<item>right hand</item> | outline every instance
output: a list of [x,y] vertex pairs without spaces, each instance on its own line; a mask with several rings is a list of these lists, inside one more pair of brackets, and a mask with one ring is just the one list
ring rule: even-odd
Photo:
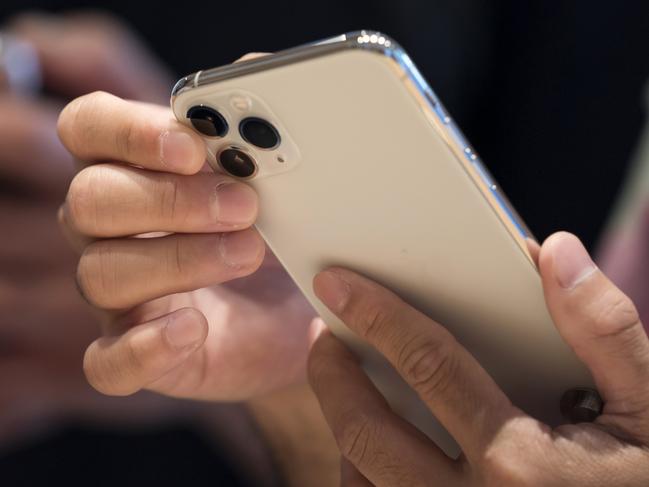
[[[205,170],[206,148],[200,136],[174,119],[169,108],[127,101],[100,91],[74,100],[61,112],[58,128],[63,143],[77,159],[89,165],[75,176],[59,215],[63,230],[82,253],[77,272],[79,288],[89,302],[104,312],[104,336],[90,345],[85,354],[84,367],[89,382],[103,393],[125,396],[143,388],[174,396],[216,400],[239,400],[249,398],[304,378],[314,312],[276,260],[264,256],[264,243],[252,226],[257,214],[257,195],[248,185]],[[231,281],[251,274],[262,266],[254,276]]]
[[395,414],[350,353],[331,333],[322,333],[312,349],[309,368],[311,383],[344,458],[342,486],[464,486],[479,487],[569,486],[574,487],[649,486],[649,343],[634,305],[595,265],[576,236],[562,232],[549,237],[540,249],[538,265],[547,307],[560,335],[589,370],[606,405],[593,423],[563,424],[553,428],[531,417],[516,407],[469,352],[447,330],[375,282],[346,269],[332,268],[317,275],[314,280],[315,295],[352,331],[383,355],[463,449],[461,457],[453,460],[413,426]]

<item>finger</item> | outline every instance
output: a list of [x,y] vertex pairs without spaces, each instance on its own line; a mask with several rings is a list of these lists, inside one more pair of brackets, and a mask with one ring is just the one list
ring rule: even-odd
[[410,485],[457,485],[459,473],[454,463],[435,445],[411,425],[391,411],[385,400],[363,372],[352,355],[331,333],[324,331],[313,346],[309,358],[308,367],[309,381],[320,403],[325,418],[331,429],[342,454],[370,481],[377,486]]
[[145,47],[136,34],[115,17],[105,13],[88,12],[57,15],[30,12],[18,15],[8,23],[7,29],[20,38],[28,41],[35,49],[38,55],[45,84],[50,91],[66,96],[74,97],[98,90],[104,90],[122,97],[161,103],[167,103],[172,80],[170,73]]
[[469,353],[454,338],[447,330],[405,303],[394,294],[375,283],[348,270],[334,268],[317,275],[314,281],[314,289],[318,297],[352,330],[381,352],[422,399],[460,445],[470,460],[480,456],[500,427],[509,419],[522,413],[514,407],[492,379]]
[[81,254],[86,247],[96,239],[88,237],[75,229],[69,221],[68,213],[65,208],[65,204],[62,204],[57,211],[57,221],[60,231],[70,247],[78,254]]
[[340,487],[373,487],[372,483],[364,477],[352,463],[344,457],[341,457],[341,475]]
[[256,231],[250,229],[226,234],[186,235],[174,235],[157,238],[103,240],[90,244],[85,250],[79,262],[77,278],[81,292],[91,304],[103,309],[125,309],[155,298],[196,289],[248,275],[256,270],[262,262],[265,248],[262,240]]
[[17,185],[38,198],[43,196],[61,198],[72,177],[74,166],[72,158],[58,139],[56,131],[56,120],[59,109],[53,105],[37,102],[31,99],[0,93],[0,179],[7,181],[13,186]]
[[271,53],[259,52],[251,52],[244,55],[236,60],[235,63],[243,62],[252,60],[269,55]]
[[538,269],[539,263],[539,257],[541,248],[537,241],[533,238],[527,237],[525,241],[527,249],[532,260]]
[[116,165],[101,164],[89,167],[80,172],[71,183],[64,208],[65,222],[75,232],[92,237],[113,237],[160,231],[169,232],[198,233],[237,230],[251,226],[257,215],[257,196],[252,188],[225,176],[204,172],[189,176],[181,176]]
[[206,147],[199,135],[194,131],[175,120],[170,109],[160,106],[128,101],[104,92],[95,92],[75,99],[64,108],[59,117],[58,124],[58,133],[64,145],[77,158],[85,162],[117,161],[124,162],[150,169],[183,174],[194,174],[203,167],[206,157]]
[[132,394],[154,382],[159,380],[182,364],[203,345],[208,333],[208,323],[204,316],[195,309],[185,308],[134,327],[120,337],[102,337],[91,344],[86,351],[83,363],[84,371],[89,382],[93,387],[104,394],[121,396]]
[[561,335],[590,370],[600,392],[607,403],[607,409],[621,407],[631,413],[633,408],[642,409],[643,414],[649,404],[649,387],[647,381],[649,374],[649,342],[632,301],[598,270],[580,241],[573,235],[561,232],[548,238],[541,248],[540,267],[547,305]]

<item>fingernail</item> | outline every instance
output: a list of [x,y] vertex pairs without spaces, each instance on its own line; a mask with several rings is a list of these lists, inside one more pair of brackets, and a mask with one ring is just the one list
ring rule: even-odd
[[179,311],[170,316],[165,328],[165,336],[169,344],[176,349],[180,350],[193,347],[200,343],[204,335],[204,330],[200,321],[196,320],[195,313]]
[[257,262],[260,256],[262,245],[260,239],[250,231],[236,232],[222,234],[219,243],[219,250],[222,260],[227,266],[237,268],[247,267]]
[[257,195],[251,187],[245,184],[234,181],[226,181],[219,184],[216,188],[216,196],[214,204],[214,213],[217,220],[222,223],[237,225],[251,224],[255,220],[257,211]]
[[314,281],[314,290],[318,298],[333,312],[337,314],[342,312],[347,304],[351,292],[351,288],[348,282],[344,281],[337,273],[330,271],[324,271],[317,275]]
[[163,165],[173,168],[184,168],[191,164],[192,160],[195,156],[195,142],[189,134],[177,131],[166,131],[161,135],[160,156]]
[[554,274],[561,287],[571,289],[575,287],[594,272],[597,268],[582,243],[574,235],[569,235],[564,237],[553,245],[552,249]]

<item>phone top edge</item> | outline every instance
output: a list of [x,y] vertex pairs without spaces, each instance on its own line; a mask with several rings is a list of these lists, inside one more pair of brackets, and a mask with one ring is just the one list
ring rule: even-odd
[[183,77],[173,87],[171,95],[172,100],[182,92],[193,88],[228,79],[317,57],[348,49],[358,48],[373,51],[392,56],[393,52],[403,52],[402,48],[390,37],[378,31],[368,30],[359,30],[318,41],[248,60],[196,72]]
[[[469,167],[463,161],[462,165],[478,174],[481,181],[502,211],[501,215],[505,216],[523,241],[527,239],[537,240],[511,204],[464,136],[419,70],[404,49],[391,37],[379,31],[371,30],[358,30],[244,61],[205,70],[201,70],[183,77],[173,87],[171,98],[172,107],[176,97],[182,93],[199,87],[242,76],[350,49],[360,49],[381,54],[396,62],[413,83],[425,101],[428,109],[439,119],[451,136],[447,143],[456,145],[465,156]],[[526,256],[530,257],[526,246],[519,245]],[[517,242],[519,239],[512,235]]]

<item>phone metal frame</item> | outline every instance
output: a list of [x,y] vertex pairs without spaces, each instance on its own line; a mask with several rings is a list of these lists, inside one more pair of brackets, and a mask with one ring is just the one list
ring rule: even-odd
[[390,37],[378,31],[360,30],[260,57],[220,67],[200,71],[183,77],[174,86],[171,96],[172,107],[176,98],[182,93],[199,87],[242,76],[283,66],[349,49],[363,49],[383,55],[393,62],[406,86],[413,95],[424,113],[440,134],[457,159],[480,190],[527,258],[535,266],[530,249],[530,241],[536,242],[534,237],[486,168],[481,159],[476,153],[404,49]]

